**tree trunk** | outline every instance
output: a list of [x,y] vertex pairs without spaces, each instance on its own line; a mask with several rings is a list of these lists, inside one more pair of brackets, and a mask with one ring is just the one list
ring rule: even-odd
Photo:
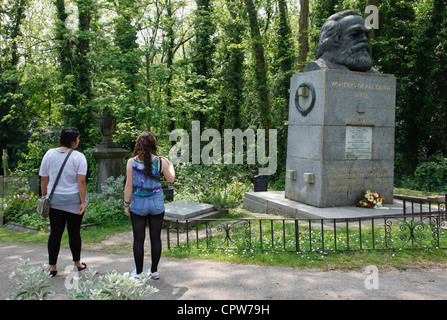
[[299,28],[299,37],[298,41],[299,45],[298,68],[298,71],[301,72],[304,68],[306,63],[308,50],[308,24],[309,4],[309,0],[300,0],[300,5]]
[[77,49],[79,58],[79,62],[78,66],[80,94],[84,95],[87,101],[91,100],[90,64],[89,62],[88,55],[90,43],[90,37],[89,33],[90,29],[91,15],[92,5],[91,0],[77,0],[79,16],[79,33],[77,45]]
[[252,0],[245,0],[245,4],[249,19],[251,35],[256,62],[255,71],[257,83],[258,92],[262,101],[262,106],[260,111],[264,129],[268,131],[271,127],[270,110],[270,106],[268,94],[267,83],[267,79],[265,63],[263,42],[261,37],[257,20],[257,13]]

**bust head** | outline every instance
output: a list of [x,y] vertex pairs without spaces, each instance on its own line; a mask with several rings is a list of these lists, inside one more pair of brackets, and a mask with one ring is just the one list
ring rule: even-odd
[[359,71],[363,72],[370,71],[372,67],[372,61],[369,50],[370,50],[368,34],[370,29],[365,26],[364,20],[356,11],[348,10],[336,13],[328,18],[321,29],[320,33],[319,42],[315,49],[315,56],[317,60],[313,63],[319,65],[310,69],[312,70],[323,68],[344,69],[348,69],[352,71]]

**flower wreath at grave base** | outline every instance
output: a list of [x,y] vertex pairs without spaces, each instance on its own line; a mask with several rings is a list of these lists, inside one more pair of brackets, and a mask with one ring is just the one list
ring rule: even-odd
[[357,200],[357,202],[356,206],[366,208],[379,208],[383,206],[383,198],[377,193],[372,192],[369,190],[362,190],[361,195]]

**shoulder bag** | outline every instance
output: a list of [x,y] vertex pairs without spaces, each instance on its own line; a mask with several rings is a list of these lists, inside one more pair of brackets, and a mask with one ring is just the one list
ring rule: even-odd
[[48,218],[51,204],[51,200],[53,196],[55,189],[65,165],[73,150],[72,148],[68,153],[60,169],[57,177],[54,184],[51,192],[48,198],[44,196],[38,200],[37,210],[39,214],[40,215],[44,218]]

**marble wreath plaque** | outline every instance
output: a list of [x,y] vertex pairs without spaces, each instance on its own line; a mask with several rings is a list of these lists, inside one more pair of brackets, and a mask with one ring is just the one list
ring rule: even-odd
[[332,69],[323,69],[294,75],[291,80],[285,194],[286,198],[319,207],[346,206],[354,205],[363,188],[382,194],[385,203],[391,203],[393,198],[394,158],[395,94],[396,81],[393,75],[336,70]]

